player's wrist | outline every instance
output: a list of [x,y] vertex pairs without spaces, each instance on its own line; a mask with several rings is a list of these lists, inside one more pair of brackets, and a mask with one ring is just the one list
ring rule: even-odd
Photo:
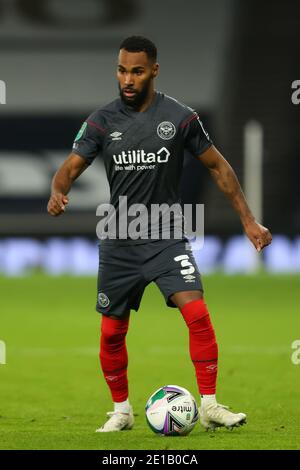
[[251,214],[252,215],[242,216],[241,217],[241,222],[244,228],[246,228],[248,227],[254,223],[256,223],[255,217]]
[[54,188],[51,191],[51,197],[57,198],[58,197],[66,197],[66,193],[62,189]]

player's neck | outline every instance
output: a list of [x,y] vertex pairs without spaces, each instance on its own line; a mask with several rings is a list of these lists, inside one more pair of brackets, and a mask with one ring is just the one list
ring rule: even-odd
[[140,107],[135,110],[138,112],[144,112],[150,107],[154,100],[156,95],[156,91],[153,89],[151,89],[149,93],[149,94],[144,102]]

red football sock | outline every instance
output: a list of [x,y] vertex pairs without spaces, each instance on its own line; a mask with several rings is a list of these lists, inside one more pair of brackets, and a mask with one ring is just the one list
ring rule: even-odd
[[122,402],[128,399],[128,382],[127,375],[128,357],[125,340],[129,324],[129,319],[112,319],[102,314],[101,331],[100,352],[99,356],[102,369],[105,379],[110,390],[114,402]]
[[189,329],[189,341],[190,355],[195,367],[198,388],[201,395],[206,395],[215,394],[216,390],[218,355],[218,348],[214,331],[204,299],[196,299],[185,304],[180,310]]

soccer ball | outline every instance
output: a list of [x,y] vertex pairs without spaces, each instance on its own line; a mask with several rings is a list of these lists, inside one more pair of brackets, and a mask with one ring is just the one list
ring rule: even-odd
[[152,394],[146,404],[146,417],[149,427],[156,433],[168,436],[188,435],[194,427],[198,419],[198,410],[196,402],[194,398],[189,391],[182,387],[175,385],[167,385],[162,387]]

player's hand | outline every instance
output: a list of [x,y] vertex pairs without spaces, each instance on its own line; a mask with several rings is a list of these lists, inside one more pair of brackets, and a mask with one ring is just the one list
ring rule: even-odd
[[47,207],[47,212],[53,216],[58,216],[63,213],[64,213],[66,209],[66,205],[68,204],[69,200],[67,196],[61,193],[53,193],[50,198]]
[[269,245],[272,241],[272,236],[270,232],[267,228],[260,224],[255,221],[251,221],[250,223],[244,225],[244,229],[246,234],[250,241],[251,241],[258,252],[261,252],[263,248]]

